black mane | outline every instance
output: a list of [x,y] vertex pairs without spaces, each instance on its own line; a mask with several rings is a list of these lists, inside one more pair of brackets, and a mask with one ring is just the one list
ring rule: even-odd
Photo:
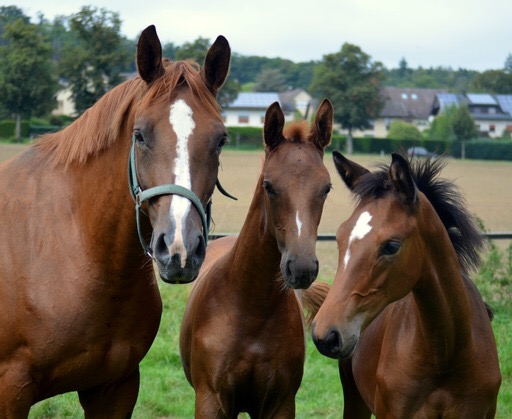
[[[411,173],[418,188],[427,198],[439,216],[448,233],[457,254],[462,271],[467,275],[471,269],[477,269],[480,263],[480,251],[484,248],[485,241],[478,227],[475,217],[471,215],[467,209],[466,201],[454,183],[438,176],[446,164],[445,159],[419,159],[409,160],[409,165],[411,169]],[[355,183],[353,192],[360,199],[378,199],[393,191],[392,184],[389,177],[389,165],[381,165],[376,171],[365,174]]]

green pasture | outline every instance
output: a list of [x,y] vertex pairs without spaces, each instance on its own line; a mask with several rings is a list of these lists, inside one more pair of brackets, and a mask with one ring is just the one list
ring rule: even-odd
[[[139,398],[133,418],[193,418],[194,394],[182,371],[178,348],[179,328],[190,285],[169,285],[160,281],[160,288],[164,306],[162,321],[158,335],[151,349],[141,364],[141,384]],[[512,248],[509,241],[492,242],[487,252],[483,255],[484,262],[475,280],[485,299],[496,309],[493,325],[498,347],[503,380],[498,403],[498,419],[512,418]],[[512,174],[512,163],[449,160],[443,175],[456,181],[466,196],[468,206],[479,218],[488,231],[512,231],[512,190],[509,185]],[[222,164],[219,177],[224,187],[231,193],[238,197],[239,201],[231,201],[216,192],[213,206],[214,233],[233,233],[239,230],[245,216],[262,162],[261,152],[239,152],[229,151],[222,154]],[[297,418],[341,418],[343,400],[336,361],[320,356],[307,333],[307,356],[303,381],[297,396]],[[353,202],[336,174],[330,154],[325,159],[331,174],[334,188],[326,203],[320,230],[320,234],[333,234],[338,224],[349,215],[353,207]],[[83,414],[75,394],[69,393],[39,403],[32,408],[30,418],[82,418]],[[336,244],[332,242],[318,242],[317,251],[321,263],[320,280],[331,282],[336,268]],[[0,160],[4,160],[20,152],[24,147],[0,145]],[[354,160],[369,167],[390,157],[355,156]]]

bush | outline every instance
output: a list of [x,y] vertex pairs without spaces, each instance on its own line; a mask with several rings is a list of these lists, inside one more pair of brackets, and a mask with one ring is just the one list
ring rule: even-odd
[[[13,120],[2,120],[0,123],[0,138],[6,139],[15,138],[15,132],[16,122]],[[21,121],[21,137],[29,137],[29,121]]]
[[389,132],[388,130],[387,138],[399,140],[404,140],[423,141],[423,137],[421,133],[417,127],[412,124],[403,121],[397,120],[393,120],[390,125]]
[[226,147],[230,147],[240,149],[259,149],[263,148],[263,132],[262,128],[252,127],[227,127],[229,140]]

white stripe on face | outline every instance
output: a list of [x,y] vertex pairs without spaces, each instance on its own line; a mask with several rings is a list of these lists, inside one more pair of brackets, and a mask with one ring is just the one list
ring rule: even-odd
[[[195,127],[192,110],[183,99],[179,99],[171,105],[170,109],[169,120],[174,131],[177,137],[175,167],[175,184],[191,189],[191,185],[188,146],[188,140]],[[171,255],[177,253],[181,253],[181,266],[185,266],[187,254],[183,244],[183,227],[184,221],[190,210],[191,202],[186,198],[174,194],[170,210],[170,217],[175,220],[176,228],[174,241],[169,250]]]
[[299,217],[299,213],[297,209],[296,218],[296,222],[298,234],[299,238],[301,234],[302,225],[302,222]]
[[350,246],[353,241],[357,239],[361,239],[370,232],[372,228],[369,223],[371,221],[372,217],[368,211],[364,211],[359,217],[349,237],[349,241],[346,253],[344,259],[344,269],[346,269],[348,263],[350,258]]

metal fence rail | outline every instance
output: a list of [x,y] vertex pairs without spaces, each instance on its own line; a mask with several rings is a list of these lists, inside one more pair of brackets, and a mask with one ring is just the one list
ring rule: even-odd
[[[487,238],[487,239],[492,240],[512,240],[512,232],[485,232],[481,234]],[[333,234],[322,234],[317,237],[317,241],[335,241],[337,237]],[[220,238],[229,235],[236,235],[236,233],[217,233],[209,235],[209,239],[212,240]]]

